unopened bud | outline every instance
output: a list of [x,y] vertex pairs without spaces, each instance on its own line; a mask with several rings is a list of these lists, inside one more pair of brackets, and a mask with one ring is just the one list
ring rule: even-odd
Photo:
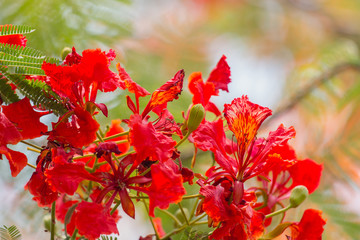
[[44,228],[48,231],[50,232],[51,230],[51,216],[52,215],[48,214],[44,216],[43,219]]
[[64,61],[67,55],[72,52],[72,49],[68,47],[67,47],[63,48],[63,49],[61,53],[61,59]]
[[309,194],[308,190],[305,186],[299,185],[300,186],[296,186],[291,192],[290,199],[289,198],[291,208],[295,208],[299,206],[308,196]]
[[190,132],[192,132],[196,130],[203,120],[205,116],[205,111],[204,107],[200,104],[196,104],[191,108],[187,124],[189,133]]

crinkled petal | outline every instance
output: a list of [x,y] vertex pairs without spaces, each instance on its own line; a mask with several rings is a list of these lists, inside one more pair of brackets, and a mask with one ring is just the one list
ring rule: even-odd
[[25,187],[25,190],[29,190],[30,193],[34,196],[33,199],[37,202],[40,207],[48,206],[57,199],[59,195],[57,191],[52,188],[46,180],[46,178],[43,173],[38,167],[35,172],[32,175]]
[[140,115],[132,115],[129,122],[130,132],[129,136],[130,140],[130,144],[135,147],[134,148],[138,154],[138,157],[141,158],[141,161],[148,157],[150,160],[164,162],[170,159],[175,149],[176,142],[172,138],[165,135],[157,131],[151,123],[146,121],[142,119]]
[[85,170],[85,166],[82,162],[70,163],[56,159],[59,157],[55,157],[53,161],[55,161],[54,167],[49,167],[51,168],[45,170],[45,175],[49,184],[57,191],[61,193],[65,193],[69,195],[73,195],[77,189],[79,184],[84,180],[101,181]]
[[82,201],[77,207],[72,217],[75,227],[79,230],[78,233],[84,236],[90,240],[94,240],[100,237],[101,234],[108,235],[114,233],[119,234],[118,230],[116,225],[117,217],[113,215],[110,215],[110,209],[105,209],[101,204],[86,202]]
[[152,183],[150,187],[144,188],[139,188],[139,190],[147,194],[148,194],[150,202],[149,207],[149,215],[154,217],[154,208],[158,207],[162,209],[167,209],[171,203],[177,203],[181,201],[183,196],[186,192],[183,186],[183,182],[181,174],[174,172],[173,168],[161,163],[150,166],[151,167]]
[[100,126],[98,122],[92,118],[91,114],[85,110],[79,107],[74,109],[74,113],[72,116],[72,121],[70,122],[67,120],[60,119],[58,123],[53,123],[53,129],[50,133],[49,140],[56,140],[62,143],[66,144],[70,144],[75,147],[81,148],[88,145],[93,142],[96,138],[96,133]]

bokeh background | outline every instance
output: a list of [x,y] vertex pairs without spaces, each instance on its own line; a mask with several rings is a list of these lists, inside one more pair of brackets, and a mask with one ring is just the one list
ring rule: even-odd
[[[222,93],[215,100],[219,107],[244,94],[248,95],[251,101],[273,109],[275,115],[266,122],[260,134],[265,134],[282,123],[288,126],[293,125],[297,131],[297,137],[290,143],[296,148],[299,158],[310,158],[324,165],[323,177],[318,191],[311,195],[303,208],[310,207],[321,209],[327,221],[324,239],[360,239],[360,57],[359,53],[360,39],[360,0],[151,0],[122,1],[118,0],[64,0],[60,1],[38,0],[0,0],[0,24],[20,24],[32,26],[38,30],[28,35],[28,46],[41,50],[49,56],[60,57],[62,48],[75,46],[78,52],[88,48],[114,49],[117,54],[116,62],[121,62],[133,79],[151,92],[173,76],[180,69],[185,69],[186,76],[195,71],[202,71],[205,79],[223,54],[227,56],[232,75],[229,93]],[[17,225],[25,239],[49,239],[42,225],[42,219],[46,211],[36,207],[29,193],[22,190],[32,173],[32,169],[26,169],[16,178],[11,178],[7,161],[0,161],[0,225]],[[137,221],[123,217],[119,225],[122,239],[135,239],[152,231],[138,209]],[[102,95],[99,101],[107,104],[110,112],[109,119],[101,118],[105,125],[110,119],[127,117],[124,94],[118,91],[114,94]],[[191,101],[191,96],[185,88],[179,101],[169,106],[178,119]],[[34,163],[37,156],[29,151],[29,161]],[[292,212],[294,218],[298,220],[299,216]],[[17,146],[25,151],[26,146]],[[165,228],[172,228],[165,222]]]

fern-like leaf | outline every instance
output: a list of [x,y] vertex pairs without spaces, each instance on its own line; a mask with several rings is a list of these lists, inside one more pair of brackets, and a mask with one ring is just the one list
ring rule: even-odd
[[41,68],[44,61],[51,63],[59,64],[61,62],[55,58],[51,58],[47,57],[39,51],[31,48],[19,46],[14,45],[0,44],[0,65],[14,67],[14,73],[18,74],[27,75],[45,75],[44,71]]
[[17,227],[13,225],[9,227],[6,227],[5,225],[2,227],[0,227],[0,236],[1,240],[20,240],[21,238],[21,234]]
[[14,84],[15,84],[18,90],[24,95],[28,98],[36,105],[41,108],[53,111],[53,113],[57,115],[61,115],[66,114],[67,110],[61,102],[60,98],[57,94],[52,91],[46,83],[40,81],[28,80],[23,77],[23,76],[12,74],[7,73],[7,68],[3,66],[0,66],[0,74],[1,74]]
[[36,30],[28,26],[20,25],[1,25],[0,28],[0,36],[8,35],[23,34],[31,33],[32,32]]
[[18,101],[20,100],[19,98],[14,92],[11,87],[8,83],[8,81],[0,72],[0,100],[1,100],[7,104],[13,103]]

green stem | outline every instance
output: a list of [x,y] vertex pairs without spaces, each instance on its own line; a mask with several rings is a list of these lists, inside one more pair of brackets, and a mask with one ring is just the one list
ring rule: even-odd
[[76,240],[76,236],[78,232],[78,229],[75,229],[72,235],[71,240]]
[[121,203],[121,201],[118,201],[112,210],[111,209],[110,215],[114,215],[113,214],[120,205]]
[[267,218],[275,216],[284,212],[290,209],[291,207],[290,205],[284,208],[269,214],[265,215],[265,218]]
[[99,141],[97,142],[104,142],[104,140],[101,135],[97,132],[96,131],[96,136],[97,136]]
[[[122,136],[130,134],[129,133],[129,131],[125,131],[127,132],[124,132],[107,137],[101,139],[104,141],[109,140]],[[99,140],[100,138],[99,139],[94,141],[95,142],[99,142],[102,140]]]
[[174,220],[178,226],[181,226],[182,224],[178,218],[176,216],[169,212],[169,211],[158,208],[158,210],[159,210],[164,213],[166,214]]
[[178,205],[186,222],[187,225],[189,225],[189,221],[187,217],[181,204],[181,202],[179,202]]
[[191,220],[194,216],[198,203],[200,199],[201,198],[197,198],[194,205],[190,214],[190,218]]
[[145,199],[142,199],[142,203],[143,202],[147,212],[147,214],[149,218],[155,233],[156,237],[157,240],[160,239],[161,239],[157,230],[156,229],[155,225],[152,218],[149,214],[149,209]]
[[185,136],[175,145],[175,148],[177,148],[188,138],[191,133],[189,132],[187,132]]
[[[188,225],[186,224],[185,224],[180,227],[176,229],[175,229],[169,233],[164,236],[165,237],[160,238],[160,240],[164,240],[177,233],[183,230],[187,227],[188,227]],[[206,216],[206,213],[204,213],[204,214],[194,220],[189,223],[189,225],[189,226],[193,225],[198,225],[197,222],[202,219],[202,218]]]
[[42,148],[36,145],[23,140],[20,141],[20,142],[30,146],[36,149],[41,150],[42,150]]
[[94,154],[89,154],[81,156],[73,157],[73,160],[82,159],[83,158],[90,157],[94,157]]
[[191,195],[183,196],[182,199],[186,199],[199,198],[203,196],[200,194],[193,194],[195,195]]
[[50,234],[50,240],[54,240],[55,238],[55,200],[52,204],[51,211],[51,219],[50,232],[51,236]]

